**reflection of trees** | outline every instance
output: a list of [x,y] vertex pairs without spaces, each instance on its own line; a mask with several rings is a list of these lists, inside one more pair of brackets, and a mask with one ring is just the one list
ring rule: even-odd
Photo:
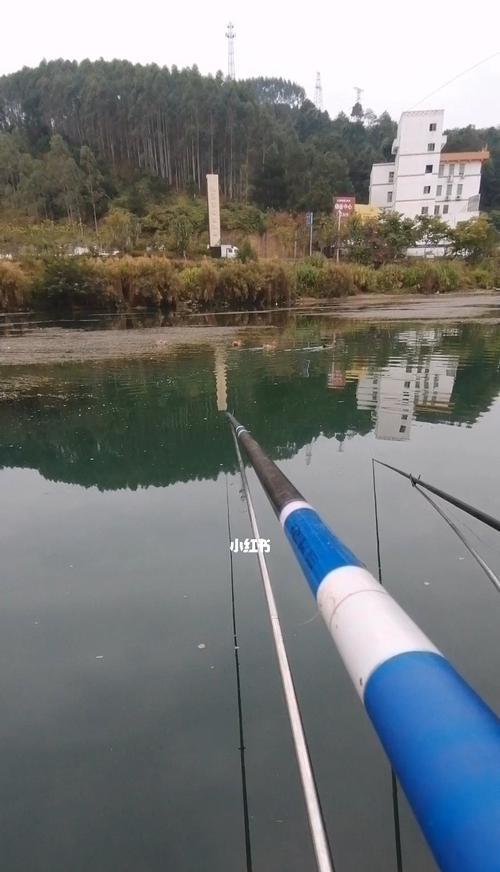
[[[29,370],[9,369],[3,383],[20,386],[17,394],[0,401],[0,466],[35,468],[48,478],[108,489],[167,484],[199,478],[215,478],[221,469],[234,470],[234,451],[224,416],[217,412],[213,349],[182,352],[163,361],[134,360],[123,363],[76,365]],[[270,357],[263,352],[228,351],[228,408],[233,409],[275,458],[287,458],[321,434],[341,440],[355,433],[365,434],[372,429],[371,412],[356,408],[356,380],[348,378],[342,390],[327,390],[327,377],[332,361],[331,347],[311,353],[303,350],[289,351]],[[500,331],[466,324],[455,337],[444,337],[434,352],[460,354],[461,361],[452,396],[452,409],[441,420],[474,422],[500,392]],[[385,365],[391,356],[410,360],[416,352],[399,344],[396,331],[366,326],[351,333],[345,332],[335,348],[335,366],[347,372],[363,365],[373,370]],[[289,330],[281,347],[313,345],[326,335],[326,324],[318,321],[292,336]],[[431,420],[440,420],[434,412]]]

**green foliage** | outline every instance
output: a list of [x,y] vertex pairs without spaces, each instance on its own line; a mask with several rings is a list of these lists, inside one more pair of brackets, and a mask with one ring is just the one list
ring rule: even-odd
[[33,302],[41,308],[50,308],[67,309],[73,307],[84,307],[107,308],[99,279],[92,271],[87,261],[79,258],[61,258],[48,259],[44,261],[42,274],[36,279],[33,291]]
[[90,265],[92,271],[110,298],[114,299],[118,307],[175,307],[181,288],[180,278],[172,263],[164,258],[136,257],[125,257],[119,259],[95,260]]
[[419,241],[430,246],[441,246],[449,241],[450,235],[450,227],[440,218],[433,216],[418,216],[415,223]]
[[249,261],[255,261],[258,259],[255,251],[248,239],[244,239],[239,245],[238,257],[241,262],[245,263]]
[[175,248],[176,252],[186,258],[193,236],[193,226],[189,218],[183,215],[178,215],[173,220],[172,225],[175,243]]
[[383,213],[378,219],[363,221],[359,216],[355,215],[347,222],[344,232],[347,253],[349,258],[360,263],[378,266],[400,260],[406,256],[407,249],[415,245],[420,235],[419,227],[410,219],[404,217],[395,212]]
[[299,293],[304,294],[317,291],[320,283],[320,272],[322,269],[322,263],[317,264],[310,262],[305,262],[297,264],[296,272],[297,289]]
[[[0,80],[0,134],[17,137],[0,149],[0,167],[6,167],[8,198],[17,207],[21,201],[21,176],[30,182],[29,208],[41,216],[59,218],[59,212],[84,213],[93,221],[93,193],[98,189],[108,192],[114,183],[121,191],[118,205],[142,217],[151,201],[149,194],[137,186],[137,175],[158,178],[164,185],[164,195],[170,189],[198,195],[204,191],[207,172],[219,171],[223,200],[261,203],[263,207],[330,209],[332,194],[355,193],[359,200],[367,197],[371,162],[386,158],[388,141],[394,137],[395,126],[386,113],[366,124],[350,121],[343,115],[331,120],[326,112],[318,112],[299,85],[282,79],[226,80],[222,75],[202,77],[198,70],[135,65],[124,61],[71,62],[59,60],[41,63],[35,70],[26,68]],[[68,151],[64,156],[62,178],[47,177],[47,130],[63,140]],[[89,147],[105,182],[96,178],[90,192],[88,168],[78,161],[82,148]],[[30,164],[28,173],[20,166]]]
[[21,308],[30,303],[36,308],[79,308],[109,310],[114,309],[176,307],[178,301],[203,309],[247,309],[291,305],[297,294],[330,299],[361,293],[388,292],[415,292],[427,294],[477,288],[488,289],[499,286],[500,266],[494,259],[471,265],[445,259],[441,260],[386,264],[378,268],[354,263],[336,263],[323,258],[291,265],[271,260],[252,262],[203,260],[197,263],[182,261],[173,262],[164,257],[126,256],[121,258],[55,257],[24,264],[0,261],[0,308]]
[[136,216],[124,209],[120,208],[113,208],[106,216],[101,225],[101,234],[104,244],[110,248],[125,252],[131,251],[137,247],[140,231],[140,223]]
[[23,271],[19,264],[1,260],[0,263],[0,310],[5,310],[21,308],[28,302],[29,292],[29,283],[27,275]]
[[234,231],[240,231],[244,233],[253,233],[261,235],[266,231],[266,218],[264,213],[254,206],[249,205],[242,203],[227,203],[221,207],[221,228],[229,232]]
[[464,222],[459,222],[457,226],[453,231],[451,235],[451,246],[453,253],[464,257],[470,262],[474,263],[491,254],[498,239],[498,235],[491,223],[486,217],[482,217]]

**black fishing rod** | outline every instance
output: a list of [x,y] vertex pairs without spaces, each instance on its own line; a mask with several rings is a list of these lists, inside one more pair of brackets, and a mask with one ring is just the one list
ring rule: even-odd
[[417,486],[427,490],[490,527],[500,533],[500,521],[487,513],[474,507],[462,500],[424,481],[419,477],[417,477],[385,462],[375,459],[374,462],[391,470],[397,473],[410,481],[413,486]]

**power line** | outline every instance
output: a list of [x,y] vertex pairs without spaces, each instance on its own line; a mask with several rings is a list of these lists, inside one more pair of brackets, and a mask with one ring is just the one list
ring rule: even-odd
[[492,59],[500,55],[500,51],[498,51],[484,58],[475,64],[462,71],[436,89],[428,94],[412,106],[411,109],[412,110],[431,97],[469,72],[470,72]]

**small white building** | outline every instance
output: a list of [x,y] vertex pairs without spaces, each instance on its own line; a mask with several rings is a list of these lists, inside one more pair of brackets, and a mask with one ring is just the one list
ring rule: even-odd
[[403,112],[399,123],[397,135],[392,147],[395,162],[374,164],[371,171],[369,204],[385,210],[392,210],[413,219],[420,215],[437,216],[454,228],[459,221],[479,217],[480,186],[482,166],[489,157],[487,150],[452,153],[441,152],[447,140],[443,132],[444,110]]

